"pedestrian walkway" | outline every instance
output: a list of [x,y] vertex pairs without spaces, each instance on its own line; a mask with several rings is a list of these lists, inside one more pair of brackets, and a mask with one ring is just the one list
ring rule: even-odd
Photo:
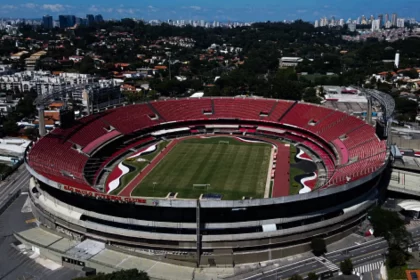
[[360,273],[364,273],[369,272],[376,270],[379,270],[383,263],[383,261],[377,261],[377,262],[366,264],[365,265],[354,268],[355,271]]
[[335,271],[339,270],[339,267],[338,266],[327,259],[323,257],[314,257],[314,259],[318,261],[322,264],[326,266],[330,271]]

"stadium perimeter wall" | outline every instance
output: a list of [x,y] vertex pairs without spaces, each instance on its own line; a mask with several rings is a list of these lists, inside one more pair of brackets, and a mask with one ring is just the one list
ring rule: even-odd
[[[387,161],[382,167],[370,174],[362,178],[340,186],[331,187],[303,194],[286,196],[282,197],[267,199],[237,200],[231,200],[227,201],[221,200],[213,201],[215,200],[204,200],[200,201],[200,208],[238,208],[260,206],[286,203],[302,201],[333,195],[341,192],[346,191],[365,183],[373,179],[381,174],[387,166]],[[197,208],[197,200],[178,199],[174,200],[162,199],[157,198],[149,199],[145,198],[146,203],[142,203],[134,202],[134,204],[143,205],[154,205],[158,204],[158,207],[193,208]],[[55,182],[45,177],[33,170],[27,162],[25,162],[27,170],[33,177],[49,186],[65,191],[68,191],[68,186]],[[81,194],[91,195],[95,195],[87,191],[82,191]]]
[[[281,237],[275,237],[273,236],[265,238],[262,236],[245,236],[245,240],[241,238],[244,241],[235,240],[237,236],[233,235],[229,238],[224,235],[222,239],[228,238],[232,241],[216,242],[223,236],[214,236],[215,240],[203,240],[203,249],[209,249],[241,247],[247,247],[250,249],[241,253],[229,253],[225,255],[221,253],[215,253],[209,256],[202,255],[200,265],[203,266],[208,266],[210,262],[214,262],[219,266],[229,266],[240,263],[255,262],[283,257],[300,252],[307,251],[310,238],[317,235],[326,237],[328,242],[332,242],[355,230],[359,224],[361,219],[365,217],[367,209],[376,202],[373,200],[359,208],[333,219],[324,221],[315,228],[304,226],[293,228],[294,234]],[[33,199],[32,203],[35,215],[39,221],[52,229],[58,226],[77,232],[86,237],[102,240],[106,242],[111,240],[98,234],[89,233],[85,225],[78,225],[71,222],[65,217],[58,217],[57,214],[49,213],[34,203],[35,199]],[[286,246],[265,250],[259,250],[258,247],[265,246],[275,243],[284,244],[296,242],[293,240],[309,240],[295,246]],[[181,242],[176,249],[192,250],[196,249],[196,239],[189,242]],[[175,260],[180,257],[173,255],[174,260],[178,261],[184,265],[191,265],[194,259],[193,255],[180,260]],[[125,230],[118,229],[122,235],[126,234]],[[55,200],[56,203],[61,203],[64,207],[65,203]],[[122,241],[120,240],[112,240],[111,243],[116,242]],[[77,210],[69,206],[69,210]],[[151,245],[146,242],[143,246]],[[102,228],[105,232],[109,229]],[[130,244],[134,246],[141,244]],[[332,238],[334,235],[337,239]]]

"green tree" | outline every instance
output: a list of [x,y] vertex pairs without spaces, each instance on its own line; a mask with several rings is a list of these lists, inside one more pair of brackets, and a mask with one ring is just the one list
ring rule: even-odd
[[411,235],[406,229],[404,222],[398,215],[398,213],[386,210],[379,207],[376,207],[369,212],[369,218],[373,227],[374,235],[384,237],[388,243],[389,249],[386,262],[389,267],[401,266],[405,265],[407,259],[407,255],[406,250],[408,246],[412,241]]
[[129,270],[123,270],[106,274],[100,273],[96,275],[87,277],[76,278],[72,280],[150,280],[150,279],[147,273],[143,271],[139,271],[136,269],[131,269]]
[[398,247],[393,246],[395,247],[390,248],[388,253],[386,262],[389,267],[402,266],[404,266],[408,257],[406,253]]
[[92,74],[95,70],[94,60],[91,57],[87,56],[81,60],[81,61],[79,65],[79,72],[81,73],[88,74]]
[[14,118],[8,118],[3,124],[3,129],[5,134],[10,135],[15,135],[18,133],[19,129],[18,125],[16,123],[16,119]]
[[351,275],[353,271],[353,265],[351,259],[348,258],[346,259],[340,263],[340,270],[341,270],[343,274],[347,275]]
[[302,278],[299,274],[296,274],[292,276],[288,279],[291,280],[303,280],[303,276]]
[[312,251],[315,256],[320,256],[327,252],[326,248],[326,244],[324,239],[322,238],[316,237],[311,240],[311,245]]
[[383,209],[380,207],[374,207],[369,213],[369,219],[373,227],[374,235],[384,237],[388,242],[390,248],[400,248],[405,250],[411,242],[411,234],[406,230],[405,225],[403,220],[399,217],[397,212],[390,211]]
[[306,279],[309,280],[318,280],[318,278],[319,278],[317,274],[313,272],[310,272],[307,277]]
[[316,90],[312,87],[305,89],[303,96],[303,100],[306,102],[318,104],[322,103],[321,102],[321,98],[318,97],[316,93]]

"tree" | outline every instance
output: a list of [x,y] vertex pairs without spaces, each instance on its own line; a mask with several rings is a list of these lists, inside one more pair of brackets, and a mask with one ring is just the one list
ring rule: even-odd
[[386,262],[389,267],[402,266],[406,265],[405,264],[407,259],[407,255],[404,251],[399,248],[394,246],[395,247],[390,248],[388,254]]
[[351,275],[353,271],[353,265],[351,259],[348,258],[346,259],[340,263],[340,270],[341,270],[343,274],[347,275]]
[[4,133],[8,135],[15,135],[18,133],[19,129],[18,125],[16,123],[16,119],[12,118],[8,118],[3,124]]
[[404,250],[407,248],[411,241],[411,237],[410,233],[406,230],[404,222],[398,215],[398,213],[386,210],[379,207],[374,207],[369,213],[369,219],[373,227],[374,235],[384,237],[388,242],[389,247],[400,248]]
[[400,266],[404,266],[407,259],[406,249],[411,242],[411,235],[406,229],[404,222],[398,215],[398,213],[386,210],[379,207],[376,207],[369,212],[369,218],[373,228],[375,236],[381,236],[385,238],[388,242],[389,250],[386,262],[389,267]]
[[309,280],[318,280],[318,278],[319,278],[317,274],[313,272],[310,272],[307,277],[306,279]]
[[87,277],[76,278],[72,280],[150,280],[150,279],[147,273],[143,271],[139,271],[136,269],[131,269],[129,270],[123,270],[107,274],[100,273],[96,275]]
[[303,280],[303,279],[300,275],[296,274],[292,276],[288,279],[291,280]]
[[321,102],[321,98],[318,97],[316,93],[316,90],[312,87],[305,89],[303,96],[303,100],[306,102],[318,104],[322,103]]
[[87,56],[83,58],[80,63],[79,68],[80,73],[88,74],[92,74],[95,70],[94,61],[91,57]]
[[311,243],[311,247],[314,255],[316,256],[320,256],[327,252],[326,248],[326,244],[324,239],[317,237],[313,239],[312,239]]

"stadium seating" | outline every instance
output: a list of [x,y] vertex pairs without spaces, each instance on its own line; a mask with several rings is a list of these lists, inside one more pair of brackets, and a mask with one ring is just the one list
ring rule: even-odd
[[273,107],[271,112],[267,118],[268,122],[269,121],[277,122],[287,111],[294,103],[295,102],[291,101],[278,100],[274,106],[276,107]]
[[72,148],[72,142],[62,142],[60,138],[53,134],[49,134],[36,143],[32,148],[29,154],[29,163],[35,170],[54,175],[72,178],[80,182],[85,182],[83,174],[83,169],[88,159],[88,157]]
[[[270,123],[277,123],[275,129],[284,130],[281,136],[306,146],[318,155],[323,161],[326,167],[330,185],[337,185],[366,175],[383,165],[386,155],[386,144],[375,136],[375,129],[361,120],[338,111],[316,105],[279,100],[241,97],[237,98],[219,98],[178,99],[151,102],[147,104],[130,105],[113,109],[77,120],[73,127],[66,129],[57,128],[37,142],[28,153],[28,162],[36,172],[63,184],[73,181],[81,187],[90,188],[85,179],[84,170],[89,157],[75,148],[83,148],[103,139],[108,139],[107,135],[113,128],[125,135],[130,135],[143,129],[149,128],[166,122],[220,119],[231,119],[252,120],[264,122],[264,126],[270,127]],[[110,156],[97,162],[98,170],[91,171],[88,180],[94,182],[102,169],[114,158],[120,156],[129,149],[153,140],[153,138],[147,138],[133,143],[113,152],[109,152]],[[338,161],[330,144],[339,147],[341,153],[346,153],[345,160]],[[241,128],[242,132],[254,133],[256,128]],[[213,114],[203,114],[204,110]]]
[[156,125],[162,122],[158,119],[156,120],[152,120],[151,116],[154,116],[155,114],[150,107],[146,104],[139,104],[135,105],[131,105],[114,109],[109,112],[109,114],[104,115],[103,119],[124,134],[130,134],[138,130]]
[[[204,119],[208,117],[202,113],[204,110],[208,111],[212,111],[211,99],[189,99],[187,103],[182,99],[178,100],[172,100],[152,102],[150,103],[159,113],[166,121],[176,121],[182,119],[190,120],[191,119]],[[211,115],[208,116],[211,117]]]
[[153,137],[147,137],[142,139],[141,139],[130,144],[122,148],[117,150],[108,157],[107,159],[103,160],[102,164],[97,169],[93,178],[93,182],[95,182],[97,178],[100,173],[112,160],[116,159],[120,156],[128,151],[133,148],[135,148],[148,143],[156,139]]
[[317,124],[323,120],[326,117],[334,112],[334,111],[325,107],[317,106],[304,103],[299,103],[295,105],[281,121],[283,123],[293,125],[299,127],[308,127],[310,121],[314,121]]
[[330,183],[336,185],[344,184],[345,183],[356,180],[371,173],[384,164],[384,161],[386,154],[385,150],[377,154],[359,161],[337,168],[334,174],[330,179]]
[[265,99],[243,98],[237,98],[233,99],[229,98],[217,98],[213,100],[214,102],[214,117],[219,118],[226,118],[249,119],[253,120],[260,118],[260,113],[265,112],[270,112],[275,102],[274,100]]
[[357,145],[359,145],[364,142],[370,140],[374,138],[376,138],[375,133],[375,131],[373,127],[367,124],[363,124],[362,126],[354,130],[347,134],[348,138],[343,140],[343,141],[348,149],[351,149]]
[[91,115],[81,119],[75,121],[75,125],[70,128],[66,129],[58,128],[54,129],[51,133],[58,136],[64,141],[69,141],[73,143],[77,144],[83,147],[98,138],[106,134],[107,132],[106,128],[110,126],[105,124],[102,119],[103,114],[96,115]]

